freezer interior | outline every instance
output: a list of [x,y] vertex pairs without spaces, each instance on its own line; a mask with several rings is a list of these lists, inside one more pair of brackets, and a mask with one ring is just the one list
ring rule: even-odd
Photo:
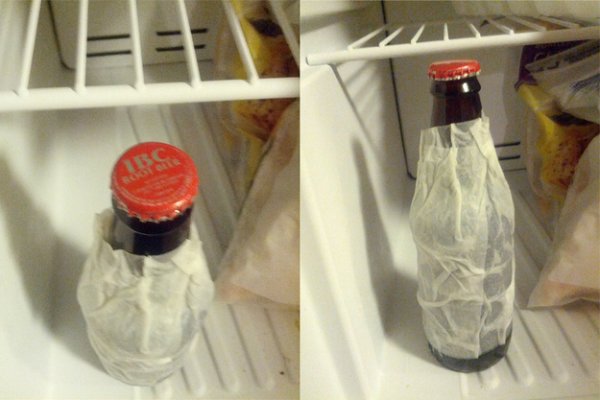
[[[503,399],[597,398],[600,391],[599,305],[587,301],[557,308],[532,310],[525,307],[551,245],[548,222],[541,216],[524,169],[522,141],[526,106],[515,91],[522,45],[598,38],[598,4],[590,2],[335,2],[321,7],[310,1],[302,9],[301,57],[302,61],[302,190],[302,393],[306,398]],[[513,336],[507,358],[486,371],[467,374],[453,372],[440,367],[429,352],[422,327],[420,307],[417,302],[417,257],[407,220],[414,190],[420,128],[428,127],[431,107],[427,67],[433,60],[475,58],[481,62],[481,96],[484,112],[491,120],[491,130],[499,160],[511,187],[516,211],[516,299]],[[553,21],[561,26],[559,30],[542,30],[540,21]]]
[[213,279],[217,276],[219,262],[235,228],[239,205],[216,144],[223,130],[216,109],[216,101],[298,96],[298,78],[225,80],[214,76],[214,49],[222,22],[239,37],[242,51],[249,51],[235,18],[225,24],[232,5],[228,2],[180,1],[167,2],[103,1],[4,1],[0,3],[0,51],[3,56],[0,78],[0,204],[1,270],[0,399],[298,398],[299,386],[299,312],[249,304],[229,305],[215,300],[181,370],[153,387],[133,387],[107,376],[89,344],[82,315],[76,297],[78,278],[91,245],[94,215],[110,206],[110,171],[115,160],[128,147],[141,141],[163,141],[182,147],[196,162],[202,187],[194,209],[194,227],[201,239]]

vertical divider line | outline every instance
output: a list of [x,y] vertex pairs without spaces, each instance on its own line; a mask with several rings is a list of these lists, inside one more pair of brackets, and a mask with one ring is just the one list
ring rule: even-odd
[[[271,315],[268,310],[264,309],[263,311],[266,317],[273,338],[278,348],[280,354],[284,355],[283,345],[279,337],[274,323]],[[290,379],[294,379],[293,378],[292,372],[289,364],[290,360],[284,356],[284,363],[283,365],[286,371],[285,371],[287,375]]]
[[286,15],[281,6],[281,1],[269,0],[269,3],[276,20],[280,26],[284,35],[284,36],[296,63],[298,66],[300,65],[299,60],[299,43],[295,33]]
[[426,26],[426,24],[422,24],[411,40],[411,44],[416,44],[421,36]]
[[134,85],[137,90],[143,90],[144,86],[144,82],[143,61],[141,51],[141,45],[139,24],[136,0],[129,0],[129,7],[132,48],[135,77],[135,81]]
[[565,28],[571,29],[578,28],[581,26],[579,23],[574,22],[565,20],[558,18],[546,16],[536,16],[535,18],[543,21],[548,22],[562,26]]
[[[407,157],[407,151],[401,115],[399,94],[396,77],[394,70],[394,59],[390,57],[387,61],[389,69],[389,75],[391,79],[393,95],[396,117],[398,122],[399,134],[401,142],[405,168],[406,168],[406,172],[409,178],[414,181],[417,178],[411,175]],[[398,35],[405,28],[401,25],[398,29],[388,36],[389,37],[383,40],[388,42],[383,44],[386,45]],[[389,24],[385,4],[381,2],[381,13],[384,24]]]
[[510,35],[515,34],[514,29],[506,25],[502,24],[498,22],[492,18],[486,18],[487,23],[488,22],[495,27],[500,30],[500,31]]
[[480,38],[481,36],[480,32],[477,30],[473,23],[468,21],[464,21],[467,25],[473,34],[476,38]]
[[255,384],[259,386],[263,386],[265,384],[261,380],[256,370],[256,367],[252,361],[252,358],[249,352],[248,348],[248,344],[242,332],[242,328],[240,324],[237,316],[233,306],[229,306],[228,310],[230,314],[243,350],[243,354],[248,366],[249,366],[250,372]]
[[[511,343],[512,351],[507,353],[506,356],[507,366],[514,380],[524,385],[530,385],[534,378],[529,365],[525,360],[522,348],[520,342],[516,339]],[[513,326],[516,319],[521,317],[516,311],[513,321]],[[520,318],[519,322],[521,322]]]
[[259,76],[252,58],[249,47],[233,6],[230,0],[222,0],[227,20],[237,48],[244,66],[248,81],[252,84],[256,83],[259,79]]
[[549,377],[555,380],[559,380],[555,373],[552,367],[551,368],[551,363],[548,359],[540,345],[535,339],[536,338],[529,325],[531,321],[527,322],[523,315],[522,311],[515,307],[515,312],[518,316],[522,324],[523,329],[532,345],[540,360],[546,369],[547,374],[548,373]]
[[79,12],[77,44],[77,51],[75,85],[75,92],[81,93],[85,90],[86,76],[87,39],[88,21],[88,0],[79,0]]
[[387,45],[388,44],[402,32],[404,28],[404,26],[401,26],[398,28],[390,34],[380,42],[378,43],[379,47],[383,47]]
[[387,25],[385,25],[371,32],[357,40],[353,42],[347,46],[347,49],[350,50],[361,47],[364,44],[379,34],[383,32],[387,29]]
[[599,319],[594,317],[594,313],[592,311],[588,311],[583,314],[587,317],[586,318],[590,324],[596,331],[596,332],[600,333],[600,328],[598,320]]
[[193,88],[198,87],[201,81],[196,55],[189,22],[185,5],[184,0],[178,0],[177,2],[179,14],[182,36],[185,52],[186,60],[190,77],[190,83]]
[[567,331],[563,325],[564,324],[560,321],[564,321],[564,313],[562,316],[556,315],[564,310],[553,310],[549,313],[564,338],[572,354],[579,364],[582,370],[586,375],[591,376],[594,370],[594,365],[588,365],[587,361],[577,348],[574,341]]
[[17,91],[18,95],[22,96],[27,95],[29,83],[34,49],[41,4],[41,0],[33,0],[30,7],[27,24],[27,28],[24,49],[23,53],[21,73],[19,85]]
[[535,30],[538,31],[543,32],[547,30],[545,26],[536,23],[525,19],[518,16],[514,16],[508,15],[507,18],[512,21],[516,22],[522,25]]

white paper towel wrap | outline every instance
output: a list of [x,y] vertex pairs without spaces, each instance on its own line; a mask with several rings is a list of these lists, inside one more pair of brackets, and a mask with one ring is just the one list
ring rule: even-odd
[[133,255],[122,250],[114,250],[106,240],[113,218],[112,210],[107,210],[96,217],[93,249],[85,263],[78,287],[78,299],[87,323],[88,335],[91,343],[105,368],[110,375],[127,383],[138,385],[152,385],[165,378],[182,365],[182,359],[200,327],[201,323],[212,300],[214,289],[205,260],[201,242],[193,236],[176,249],[166,254],[157,256],[145,256]]
[[489,120],[485,117],[471,121],[428,129],[421,131],[420,148],[416,188],[410,212],[410,223],[418,254],[418,300],[423,310],[423,320],[426,337],[431,345],[446,356],[463,359],[472,359],[505,343],[511,325],[514,294],[514,252],[513,247],[514,209],[510,191],[498,161],[489,130]]

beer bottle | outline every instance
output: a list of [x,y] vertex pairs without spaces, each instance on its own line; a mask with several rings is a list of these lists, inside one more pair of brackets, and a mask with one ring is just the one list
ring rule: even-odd
[[476,60],[452,60],[432,63],[427,71],[431,81],[430,93],[434,96],[430,128],[421,132],[420,158],[415,195],[411,209],[411,226],[417,247],[419,268],[419,286],[418,299],[423,311],[423,323],[430,351],[441,365],[452,370],[464,372],[479,371],[489,367],[504,357],[507,351],[512,331],[512,311],[514,296],[514,252],[513,245],[514,223],[514,210],[509,189],[495,153],[487,118],[483,116],[479,92],[481,87],[477,77],[481,67]]
[[90,342],[107,372],[112,376],[126,383],[137,385],[154,385],[182,366],[185,355],[199,329],[214,295],[214,287],[203,252],[201,241],[190,233],[193,202],[198,192],[198,177],[193,161],[184,151],[165,143],[149,142],[136,145],[125,151],[115,164],[111,175],[112,210],[106,210],[97,216],[93,248],[84,265],[78,288],[78,300],[85,318]]

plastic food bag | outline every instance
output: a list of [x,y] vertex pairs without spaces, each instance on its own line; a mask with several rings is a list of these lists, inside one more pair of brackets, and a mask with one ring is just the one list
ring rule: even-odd
[[410,223],[418,253],[418,300],[423,310],[423,320],[426,336],[431,346],[446,356],[463,359],[473,359],[505,343],[510,333],[514,295],[514,253],[513,249],[514,209],[510,191],[498,161],[489,130],[489,120],[484,118],[466,122],[422,130],[416,188],[410,212]]
[[528,307],[554,306],[566,304],[581,299],[600,301],[600,249],[599,245],[600,231],[600,137],[596,137],[587,148],[580,159],[558,220],[551,251],[537,284],[530,296]]
[[600,40],[592,40],[572,48],[531,63],[526,66],[540,86],[557,100],[562,110],[579,118],[600,124]]
[[299,306],[299,111],[298,100],[288,108],[275,129],[271,146],[262,161],[244,205],[232,240],[221,263],[221,271],[216,283],[218,298],[227,302],[250,301],[271,305],[275,303],[290,306]]
[[[218,142],[222,157],[227,161],[228,172],[239,204],[243,201],[250,187],[264,151],[264,145],[268,141],[277,122],[285,110],[294,100],[277,98],[233,101],[218,104],[218,112],[223,130],[222,136]],[[259,77],[264,78],[295,77],[299,76],[299,70],[280,27],[272,14],[265,0],[240,1],[234,0],[232,3],[239,17],[242,30],[245,36]],[[215,60],[216,74],[220,79],[247,79],[245,70],[237,51],[233,38],[228,28],[223,28],[219,35]]]
[[585,42],[577,41],[530,45],[524,46],[521,56],[518,82],[516,84],[517,92],[527,105],[527,112],[524,120],[522,136],[523,140],[524,158],[530,185],[537,198],[539,206],[545,217],[548,233],[552,233],[579,158],[592,138],[598,134],[598,124],[579,119],[563,111],[554,96],[540,86],[527,67],[578,46]]
[[526,163],[531,185],[535,193],[548,204],[554,201],[558,202],[555,209],[559,209],[562,205],[579,159],[581,155],[590,142],[599,132],[599,125],[576,118],[559,110],[555,105],[551,96],[542,89],[534,85],[524,84],[519,87],[518,92],[535,116],[536,123],[529,124],[525,139],[526,145]]
[[113,220],[113,210],[107,210],[96,217],[93,249],[85,263],[78,287],[78,300],[86,321],[89,340],[105,368],[111,376],[130,384],[141,385],[152,385],[167,377],[182,365],[182,359],[199,329],[213,297],[214,289],[203,254],[201,242],[194,235],[176,250],[159,256],[138,256],[119,250],[114,250],[106,240]]

